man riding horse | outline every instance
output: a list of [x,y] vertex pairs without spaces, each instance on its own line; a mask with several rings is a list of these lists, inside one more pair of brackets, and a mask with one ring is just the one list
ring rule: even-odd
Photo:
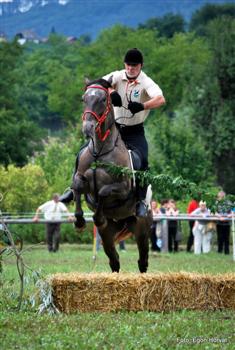
[[[143,55],[136,47],[127,51],[124,58],[124,63],[125,69],[119,71],[115,71],[102,77],[111,83],[112,88],[109,89],[114,110],[116,125],[127,148],[132,150],[138,153],[141,162],[139,170],[148,170],[148,145],[145,137],[144,128],[144,122],[148,115],[151,109],[155,109],[166,103],[161,89],[155,82],[142,71],[143,63]],[[137,180],[136,189],[136,215],[140,217],[146,216],[147,212],[144,200],[146,196],[146,186],[141,186]],[[60,202],[69,203],[73,198],[73,191],[70,190],[60,197]],[[76,161],[76,170],[79,162],[79,154]]]

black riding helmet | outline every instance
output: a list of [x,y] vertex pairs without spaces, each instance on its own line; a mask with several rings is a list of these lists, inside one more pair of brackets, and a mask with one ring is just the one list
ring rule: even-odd
[[124,63],[131,65],[135,65],[139,64],[143,65],[143,56],[141,52],[137,48],[133,48],[133,49],[128,50],[125,55],[124,59]]

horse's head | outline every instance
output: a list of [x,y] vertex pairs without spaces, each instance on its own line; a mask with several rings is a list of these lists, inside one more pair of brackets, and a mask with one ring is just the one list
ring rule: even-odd
[[112,116],[113,116],[113,111],[109,92],[108,90],[111,86],[109,82],[103,79],[100,79],[89,82],[86,86],[86,90],[83,96],[83,100],[85,105],[83,116],[83,132],[86,137],[95,139],[96,135],[98,136],[99,140],[104,141],[110,133],[110,128],[112,125],[114,120]]

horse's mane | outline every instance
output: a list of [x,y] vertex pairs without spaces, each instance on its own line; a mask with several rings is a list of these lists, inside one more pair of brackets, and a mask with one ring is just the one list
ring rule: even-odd
[[106,89],[111,88],[111,84],[106,80],[102,78],[98,79],[97,79],[90,81],[88,81],[90,82],[86,84],[86,88],[87,87],[91,85],[96,84],[100,85]]

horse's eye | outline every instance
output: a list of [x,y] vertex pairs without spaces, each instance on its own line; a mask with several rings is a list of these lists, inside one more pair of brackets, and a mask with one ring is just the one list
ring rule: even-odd
[[104,96],[103,98],[102,96],[101,102],[104,102],[105,104],[106,100],[106,96]]

